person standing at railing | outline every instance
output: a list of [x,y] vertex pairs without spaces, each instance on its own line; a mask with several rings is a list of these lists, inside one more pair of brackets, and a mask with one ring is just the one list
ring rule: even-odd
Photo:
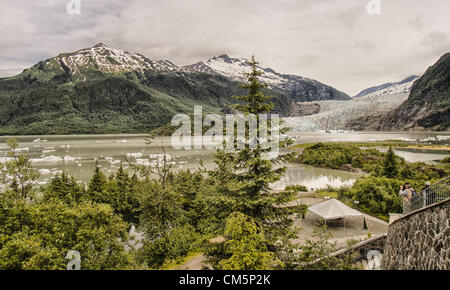
[[432,202],[433,197],[432,194],[431,186],[430,182],[426,182],[424,187],[421,190],[421,195],[424,201],[424,206],[427,206],[431,204]]
[[404,185],[400,187],[400,189],[399,194],[402,196],[403,200],[403,214],[404,214],[410,211],[411,207],[411,200],[413,197],[414,193],[414,189],[412,188],[410,183],[405,183]]

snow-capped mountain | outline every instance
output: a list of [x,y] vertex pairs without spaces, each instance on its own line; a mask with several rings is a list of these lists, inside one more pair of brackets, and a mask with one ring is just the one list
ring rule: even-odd
[[92,47],[83,49],[70,53],[63,53],[57,56],[40,62],[27,71],[45,80],[56,75],[63,73],[71,76],[71,78],[85,80],[94,72],[101,72],[107,74],[130,72],[139,72],[143,73],[145,70],[164,71],[179,71],[179,67],[167,60],[153,61],[140,54],[111,48],[101,42]]
[[413,84],[420,76],[413,75],[399,82],[382,84],[382,85],[371,87],[362,91],[353,98],[367,96],[382,96],[394,94],[405,93],[409,93],[411,90]]
[[[211,58],[205,61],[202,61],[192,65],[186,66],[184,67],[190,71],[194,71],[206,73],[217,73],[230,78],[237,81],[246,81],[246,78],[243,73],[249,73],[251,70],[248,59],[242,58],[231,58],[227,55],[223,55]],[[281,75],[270,69],[265,69],[259,66],[257,68],[265,73],[261,76],[261,80],[268,84],[271,87],[278,87],[285,83],[286,79]],[[298,77],[305,81],[313,81],[309,79]]]
[[[294,75],[281,74],[269,68],[265,68],[258,66],[258,69],[265,73],[261,76],[261,81],[267,83],[270,88],[280,91],[284,93],[295,101],[300,102],[324,100],[348,100],[351,98],[344,93],[324,84],[312,79]],[[184,67],[187,71],[204,73],[219,74],[225,76],[234,80],[242,82],[246,81],[245,72],[250,72],[251,68],[249,64],[249,60],[244,58],[232,58],[227,55],[222,55]]]

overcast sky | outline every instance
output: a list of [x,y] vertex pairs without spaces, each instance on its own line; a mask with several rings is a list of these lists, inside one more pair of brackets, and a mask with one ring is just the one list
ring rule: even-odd
[[443,54],[450,51],[450,0],[381,0],[381,15],[368,14],[366,7],[369,0],[157,0],[80,0],[82,12],[78,15],[69,15],[66,10],[67,0],[0,0],[0,77],[15,75],[39,61],[56,55],[62,52],[70,52],[102,42],[111,47],[141,53],[152,59],[167,59],[179,65],[189,64],[222,54],[227,54],[233,57],[248,57],[254,54],[264,67],[270,67],[279,72],[299,75],[316,79],[352,95],[367,87],[391,81],[398,81],[412,74],[421,74]]

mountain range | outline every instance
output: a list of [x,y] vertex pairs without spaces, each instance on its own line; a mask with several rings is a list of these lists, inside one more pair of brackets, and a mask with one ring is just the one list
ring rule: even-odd
[[[174,114],[181,113],[191,114],[195,105],[202,105],[204,113],[218,113],[226,111],[237,101],[231,97],[247,93],[239,86],[246,80],[242,73],[250,70],[247,59],[231,58],[225,55],[220,56],[188,66],[178,66],[167,60],[154,61],[140,54],[111,48],[101,42],[91,47],[68,53],[63,53],[55,57],[41,61],[16,76],[0,79],[0,135],[31,134],[142,133],[159,127],[170,122]],[[317,81],[298,76],[281,74],[267,68],[260,68],[265,74],[263,80],[270,86],[265,92],[273,97],[270,101],[276,104],[274,111],[282,116],[297,116],[305,114],[298,102],[316,100],[351,100],[348,95]]]
[[[237,102],[232,96],[248,93],[240,86],[246,81],[244,73],[250,71],[249,60],[242,58],[231,58],[225,54],[185,66],[179,66],[168,60],[152,60],[140,54],[111,48],[101,42],[92,47],[56,56],[39,62],[16,76],[0,79],[0,135],[139,133],[143,133],[167,125],[175,114],[182,113],[192,115],[194,106],[201,105],[204,113],[230,113],[230,106]],[[274,112],[284,117],[292,117],[291,122],[297,130],[346,129],[363,130],[403,130],[407,129],[422,130],[448,130],[450,110],[450,53],[447,53],[421,77],[411,76],[399,82],[388,83],[363,90],[353,98],[344,93],[318,81],[299,76],[278,73],[274,69],[258,67],[264,74],[261,79],[269,85],[265,93],[272,96],[271,102],[275,104]]]

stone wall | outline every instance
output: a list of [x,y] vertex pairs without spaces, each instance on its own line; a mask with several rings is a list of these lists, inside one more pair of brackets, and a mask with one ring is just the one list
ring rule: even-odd
[[449,225],[450,207],[450,198],[439,203],[414,211],[395,221],[390,224],[382,261],[382,268],[388,270],[408,270],[406,269],[429,270],[435,269],[444,270],[450,270],[450,229]]

